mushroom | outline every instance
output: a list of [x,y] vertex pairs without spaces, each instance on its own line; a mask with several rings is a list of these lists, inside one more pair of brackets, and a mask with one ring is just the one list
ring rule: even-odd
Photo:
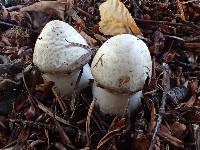
[[33,58],[33,62],[44,74],[43,76],[44,80],[53,81],[55,84],[56,90],[63,96],[69,96],[73,91],[81,69],[83,66],[83,72],[79,84],[80,89],[86,87],[89,80],[93,78],[91,72],[90,67],[87,63],[91,58],[91,52],[77,45],[73,45],[72,43],[76,43],[84,45],[88,45],[85,40],[73,27],[66,23],[58,20],[54,20],[46,24],[39,36],[36,42],[34,50]]
[[99,49],[94,57],[91,67],[92,74],[94,78],[95,82],[93,85],[93,95],[96,99],[96,104],[103,113],[113,115],[123,115],[124,109],[127,105],[128,99],[133,100],[132,97],[133,94],[143,89],[144,83],[148,76],[151,77],[152,71],[152,63],[150,53],[147,46],[144,42],[135,36],[128,34],[122,34],[113,37],[107,40]]

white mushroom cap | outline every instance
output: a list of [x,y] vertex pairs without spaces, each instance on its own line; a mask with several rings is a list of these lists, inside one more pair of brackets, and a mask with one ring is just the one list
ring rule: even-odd
[[93,76],[98,86],[98,84],[108,90],[113,90],[111,91],[126,93],[130,93],[141,90],[143,88],[146,78],[151,76],[152,72],[152,63],[150,53],[145,43],[141,40],[135,36],[128,34],[122,34],[113,37],[109,39],[100,47],[95,56],[93,60],[91,68]]
[[34,50],[33,59],[33,63],[44,73],[43,78],[46,80],[55,82],[56,90],[63,96],[70,96],[73,91],[80,72],[81,67],[84,66],[82,75],[79,84],[79,89],[86,87],[89,80],[93,78],[91,72],[90,67],[87,63],[91,58],[91,53],[87,50],[78,46],[74,45],[70,45],[70,42],[80,44],[87,45],[85,40],[73,27],[66,23],[58,20],[54,20],[46,24],[39,36],[36,42]]
[[39,36],[36,42],[34,50],[33,59],[33,63],[38,66],[39,69],[44,72],[54,73],[57,72],[62,72],[69,73],[85,64],[90,60],[91,56],[91,54],[85,49],[80,47],[74,46],[69,46],[70,44],[69,42],[79,43],[80,44],[87,45],[86,41],[85,40],[73,27],[63,21],[55,20],[46,24]]
[[136,111],[138,106],[139,108],[140,102],[135,100],[134,95],[133,97],[134,92],[140,91],[143,87],[146,80],[148,76],[151,77],[152,71],[152,63],[150,53],[147,46],[143,41],[136,37],[132,35],[128,34],[121,34],[123,35],[118,35],[111,38],[106,41],[100,48],[97,52],[93,60],[91,69],[94,77],[95,82],[93,86],[93,96],[97,99],[96,103],[99,107],[100,111],[107,114],[115,115],[119,115],[119,116],[123,114],[124,110],[128,103],[128,99],[136,102],[132,102],[132,104],[138,105],[133,107]]

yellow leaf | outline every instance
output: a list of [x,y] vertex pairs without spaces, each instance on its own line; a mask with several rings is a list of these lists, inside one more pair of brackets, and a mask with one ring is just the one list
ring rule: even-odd
[[101,20],[99,24],[100,28],[99,30],[105,35],[116,35],[126,33],[132,33],[136,35],[142,35],[141,31],[140,30],[137,26],[134,20],[128,10],[123,3],[118,0],[107,0],[106,2],[102,3],[99,7],[101,18]]

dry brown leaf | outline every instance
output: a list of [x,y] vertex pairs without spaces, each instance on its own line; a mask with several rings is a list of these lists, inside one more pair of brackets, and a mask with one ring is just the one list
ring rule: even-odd
[[22,12],[41,12],[47,14],[51,16],[56,16],[60,18],[58,19],[64,20],[65,14],[66,12],[67,14],[68,10],[69,12],[72,5],[72,1],[70,0],[62,0],[57,1],[42,1],[35,3],[32,5],[25,7],[19,10]]
[[168,142],[174,146],[178,148],[184,148],[184,146],[183,142],[179,139],[175,137],[164,131],[162,131],[162,128],[158,134],[162,139]]
[[144,133],[140,131],[137,131],[132,134],[132,139],[133,143],[132,141],[132,146],[131,150],[148,150],[150,143],[150,136],[145,135]]
[[27,140],[29,136],[30,132],[30,129],[25,129],[21,131],[19,136],[18,137],[18,142],[23,142]]
[[131,32],[136,35],[142,35],[141,31],[140,30],[137,26],[134,20],[128,10],[123,3],[118,0],[107,0],[106,2],[102,3],[99,7],[101,18],[101,20],[99,24],[100,28],[99,30],[105,35],[116,35],[126,33],[131,33]]
[[186,129],[186,125],[183,124],[176,121],[177,122],[174,122],[171,126],[170,131],[172,132],[172,136],[176,136],[174,137],[181,139],[185,132],[187,128]]

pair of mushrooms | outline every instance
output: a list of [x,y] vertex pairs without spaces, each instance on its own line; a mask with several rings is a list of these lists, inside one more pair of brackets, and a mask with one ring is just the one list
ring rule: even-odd
[[50,80],[54,82],[57,89],[62,96],[69,96],[73,91],[82,66],[83,70],[79,85],[79,89],[86,87],[90,79],[94,78],[93,91],[93,96],[97,99],[96,103],[97,105],[103,113],[110,114],[122,115],[125,107],[126,107],[128,100],[136,92],[143,88],[146,78],[151,75],[152,67],[151,57],[148,49],[146,45],[143,41],[132,35],[128,34],[117,35],[107,40],[99,49],[93,59],[91,69],[88,63],[91,58],[91,52],[79,46],[71,46],[70,43],[78,43],[83,45],[87,45],[85,40],[73,27],[66,23],[58,20],[54,20],[46,24],[38,38],[35,45],[33,59],[34,64],[44,73],[42,77],[46,80]]

